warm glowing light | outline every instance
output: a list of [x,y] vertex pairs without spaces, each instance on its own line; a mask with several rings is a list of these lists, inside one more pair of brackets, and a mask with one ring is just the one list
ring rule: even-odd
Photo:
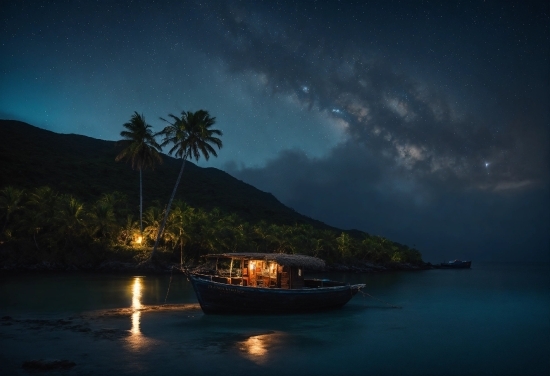
[[137,235],[139,236],[136,236],[134,243],[138,245],[141,245],[143,240],[143,237],[141,235]]
[[141,278],[139,277],[135,277],[134,280],[133,288],[132,303],[132,307],[134,310],[138,310],[142,307],[141,302],[142,292],[141,294],[142,287],[141,282]]
[[274,333],[255,335],[251,336],[246,340],[238,343],[239,348],[244,354],[244,356],[256,363],[259,364],[266,362],[270,352],[275,347],[280,346],[282,341],[284,341],[285,335],[281,333],[274,332]]
[[131,319],[132,325],[131,330],[132,336],[141,336],[140,325],[141,312],[139,311],[135,311],[132,315]]
[[134,279],[132,301],[132,307],[134,311],[132,315],[132,324],[131,331],[132,335],[141,335],[140,328],[140,324],[141,312],[138,310],[142,308],[141,302],[142,292],[141,294],[142,287],[141,282],[141,278],[135,277]]
[[127,339],[127,343],[132,351],[138,351],[147,346],[150,341],[141,331],[140,326],[143,306],[141,302],[142,296],[142,277],[134,277],[132,288],[132,307],[130,336]]
[[250,269],[251,271],[255,269],[255,263],[256,262],[252,261],[250,263]]
[[261,335],[257,336],[253,336],[247,339],[244,343],[244,350],[249,354],[253,356],[264,356],[267,352],[267,350],[263,340],[264,335]]

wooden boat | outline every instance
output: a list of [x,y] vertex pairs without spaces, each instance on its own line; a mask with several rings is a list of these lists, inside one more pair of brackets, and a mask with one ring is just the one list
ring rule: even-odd
[[470,268],[471,266],[471,261],[463,261],[456,259],[458,260],[454,260],[436,265],[437,268],[450,268],[461,269]]
[[315,257],[299,255],[252,253],[206,254],[207,260],[214,261],[210,266],[205,266],[187,273],[195,291],[202,310],[207,314],[222,314],[227,313],[254,314],[292,313],[318,311],[343,307],[365,284],[352,284],[324,279],[305,279],[303,273],[304,268],[311,270],[323,270],[325,265],[324,261]]

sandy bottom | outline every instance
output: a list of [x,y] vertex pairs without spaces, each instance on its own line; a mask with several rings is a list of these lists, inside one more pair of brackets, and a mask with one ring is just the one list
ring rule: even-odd
[[281,348],[288,339],[284,331],[258,329],[254,322],[257,318],[246,319],[203,315],[198,304],[145,306],[138,310],[129,308],[88,312],[81,315],[66,317],[43,317],[39,318],[3,316],[0,320],[0,342],[2,350],[0,356],[3,374],[15,375],[42,374],[54,375],[141,374],[173,374],[177,372],[192,375],[206,375],[219,372],[228,375],[261,370],[265,374],[269,353]]

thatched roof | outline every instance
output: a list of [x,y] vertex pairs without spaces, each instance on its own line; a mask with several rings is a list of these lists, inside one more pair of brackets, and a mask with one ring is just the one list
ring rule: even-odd
[[303,255],[293,254],[269,253],[225,253],[221,254],[212,254],[206,255],[203,257],[214,258],[219,258],[223,257],[234,258],[238,258],[250,260],[257,260],[274,261],[279,265],[295,267],[303,267],[312,270],[323,270],[325,267],[325,262],[321,259],[315,257]]

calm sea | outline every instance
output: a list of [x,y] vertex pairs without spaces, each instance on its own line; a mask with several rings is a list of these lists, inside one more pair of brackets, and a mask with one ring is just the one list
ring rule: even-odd
[[2,276],[0,280],[0,362],[5,374],[29,374],[21,366],[24,361],[64,359],[77,363],[72,369],[58,372],[64,375],[120,374],[201,375],[515,375],[547,375],[550,368],[550,265],[474,264],[470,270],[437,270],[369,275],[349,274],[325,274],[328,278],[368,284],[364,291],[377,299],[358,294],[343,309],[315,314],[278,316],[205,316],[197,307],[195,295],[189,283],[183,276],[132,276],[75,274]]

